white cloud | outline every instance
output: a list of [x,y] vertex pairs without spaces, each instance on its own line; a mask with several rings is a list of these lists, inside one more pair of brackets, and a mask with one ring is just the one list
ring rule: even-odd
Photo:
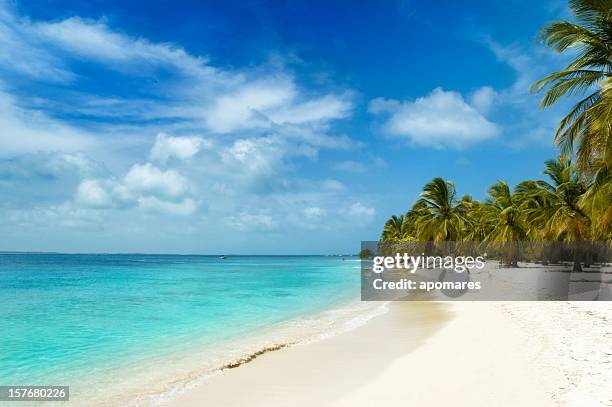
[[66,69],[63,62],[49,50],[45,46],[36,35],[34,26],[27,19],[19,19],[9,7],[8,2],[1,0],[0,5],[0,71],[10,71],[36,79],[43,79],[49,82],[68,82],[74,79],[75,75]]
[[197,210],[198,204],[194,199],[188,196],[188,180],[174,170],[161,170],[150,163],[133,165],[120,182],[114,178],[104,179],[84,179],[78,186],[74,199],[75,203],[85,208],[98,209],[124,209],[136,206],[145,210],[150,210],[175,215],[189,215]]
[[257,128],[268,128],[275,124],[280,125],[288,124],[293,125],[318,123],[346,117],[350,114],[351,108],[350,94],[338,95],[329,94],[318,98],[306,99],[300,93],[292,78],[287,75],[275,75],[271,78],[245,84],[229,94],[225,94],[216,99],[209,107],[204,110],[205,121],[208,128],[216,133],[227,133],[239,130]]
[[205,172],[210,176],[220,177],[216,181],[231,185],[233,189],[263,195],[277,191],[284,190],[297,179],[294,173],[295,167],[293,161],[297,156],[311,159],[313,150],[309,147],[286,140],[282,135],[273,134],[263,137],[242,138],[234,140],[231,144],[218,147],[215,152],[207,155]]
[[91,160],[89,157],[81,153],[64,153],[42,152],[40,153],[33,153],[14,155],[7,158],[0,156],[0,179],[9,179],[32,182],[36,178],[60,180],[61,179],[98,176],[106,173],[104,167],[100,164]]
[[351,104],[348,96],[340,97],[333,95],[327,95],[321,98],[312,100],[286,108],[281,108],[269,113],[271,120],[279,124],[298,124],[310,122],[316,122],[342,118],[346,117],[350,114]]
[[[103,97],[85,92],[81,86],[67,91],[60,88],[52,100],[26,94],[0,94],[0,153],[7,156],[36,151],[93,152],[102,145],[115,160],[116,150],[131,142],[129,155],[148,141],[142,134],[168,131],[172,137],[159,133],[149,159],[166,166],[171,159],[190,160],[204,148],[210,148],[210,141],[183,134],[210,131],[217,133],[235,133],[217,145],[219,151],[228,151],[227,144],[233,142],[239,130],[241,141],[230,145],[228,156],[236,153],[230,161],[242,162],[248,173],[271,176],[292,157],[303,156],[314,159],[320,149],[351,148],[357,144],[344,135],[329,135],[329,121],[349,116],[352,107],[351,92],[346,90],[337,93],[319,92],[298,86],[294,77],[279,64],[245,69],[229,69],[212,67],[206,57],[190,54],[178,45],[152,42],[146,39],[127,35],[111,27],[105,22],[74,17],[57,21],[37,21],[19,17],[6,3],[0,1],[0,44],[6,44],[6,48],[0,47],[0,61],[7,70],[22,62],[32,68],[32,75],[41,81],[54,82],[54,71],[62,70],[64,82],[91,73],[79,71],[78,67],[85,63],[93,64],[97,68],[118,70],[118,80],[133,81],[135,76],[149,76],[146,80],[139,79],[144,96],[113,94]],[[102,118],[103,124],[86,131],[66,125],[46,112],[75,116],[83,113],[91,124]],[[248,161],[240,161],[240,149],[248,146],[251,139],[258,146]],[[39,65],[44,67],[41,76],[33,73]],[[162,80],[155,75],[158,71],[164,72]],[[23,73],[30,69],[24,66],[19,72]],[[124,167],[126,163],[116,163],[116,167]]]
[[[206,56],[191,54],[177,44],[159,43],[122,32],[105,20],[92,20],[76,17],[45,22],[22,17],[0,0],[0,172],[14,178],[0,180],[3,187],[10,183],[9,196],[29,198],[4,200],[13,220],[40,226],[66,216],[65,226],[93,225],[129,235],[138,228],[144,236],[166,223],[174,231],[177,221],[195,225],[201,218],[222,230],[228,226],[247,232],[278,230],[279,219],[303,230],[313,225],[328,226],[331,216],[357,197],[351,196],[349,187],[336,180],[310,180],[299,175],[304,160],[327,159],[320,152],[326,149],[359,149],[363,144],[335,131],[335,121],[351,116],[355,93],[332,84],[310,87],[282,64],[230,68],[213,66]],[[339,230],[355,221],[338,215],[331,228]],[[84,84],[94,82],[105,90],[103,97]],[[12,78],[26,78],[29,86],[12,86]],[[155,225],[144,224],[148,212],[156,212]],[[108,76],[119,85],[105,87]],[[184,220],[156,214],[187,216]],[[329,170],[329,165],[322,161],[321,167]]]
[[367,206],[363,204],[359,201],[353,203],[347,207],[342,208],[339,212],[340,217],[346,219],[346,221],[351,222],[358,227],[363,227],[367,225],[372,223],[375,218],[376,211],[373,207]]
[[132,68],[146,69],[142,62],[162,64],[173,66],[189,74],[200,74],[213,73],[214,69],[206,66],[206,59],[191,56],[182,49],[168,44],[155,44],[141,38],[134,38],[112,31],[105,23],[73,17],[57,22],[46,22],[31,24],[30,31],[44,42],[48,42],[65,50],[80,56],[99,60],[108,63],[115,63],[120,69],[124,69],[127,64],[133,64]]
[[[73,62],[97,63],[103,68],[116,70],[126,77],[141,76],[149,77],[141,84],[148,97],[133,99],[133,95],[114,95],[102,98],[98,95],[87,94],[80,90],[70,93],[68,101],[63,101],[59,92],[49,104],[59,110],[85,114],[90,117],[105,117],[139,119],[145,122],[162,118],[188,123],[192,126],[202,126],[216,133],[227,133],[242,130],[268,129],[272,126],[298,125],[304,127],[324,124],[330,120],[348,117],[351,109],[351,94],[347,90],[336,94],[308,91],[298,86],[292,75],[283,71],[283,67],[272,65],[245,70],[217,68],[211,65],[206,57],[191,54],[175,44],[158,43],[125,34],[115,30],[104,22],[75,17],[51,22],[38,22],[19,17],[4,2],[0,2],[0,62],[4,62],[4,68],[32,74],[42,81],[52,82],[58,80],[67,81],[80,76]],[[157,73],[164,70],[164,79],[159,79]]]
[[[187,178],[205,177],[213,185],[226,185],[223,196],[234,199],[244,193],[259,195],[288,189],[300,180],[295,175],[295,157],[317,159],[320,149],[349,149],[361,145],[345,135],[335,135],[330,129],[330,122],[351,115],[353,95],[349,90],[329,91],[305,88],[281,65],[268,65],[244,69],[219,68],[212,66],[206,57],[190,54],[178,45],[159,43],[122,33],[105,22],[74,17],[59,21],[41,22],[18,18],[0,2],[0,10],[9,18],[12,29],[33,57],[27,62],[34,66],[48,56],[47,72],[52,68],[66,72],[64,83],[90,72],[78,72],[81,64],[92,64],[98,69],[113,69],[119,81],[139,81],[142,91],[137,99],[131,94],[111,93],[103,97],[85,92],[82,87],[74,87],[66,100],[62,100],[63,89],[51,100],[30,97],[21,115],[26,119],[20,123],[19,149],[2,149],[10,154],[47,148],[53,151],[76,153],[82,151],[95,154],[97,160],[108,162],[95,153],[98,139],[112,161],[108,164],[111,175],[131,168],[124,176],[102,177],[98,174],[85,174],[82,181],[95,180],[112,201],[112,208],[156,206],[137,203],[141,197],[153,197],[170,202],[178,202],[187,195],[200,202],[199,192],[187,188]],[[57,113],[56,117],[83,114],[92,125],[87,133],[63,124],[60,119],[46,120],[27,133],[37,115],[36,108]],[[106,205],[100,194],[93,196],[93,184],[84,184],[69,192],[81,205],[93,207]],[[142,156],[142,150],[150,140],[148,134],[158,134],[148,157],[151,163],[130,165],[127,157]],[[228,135],[210,142],[211,132]],[[203,149],[208,149],[206,161],[198,159]],[[122,157],[115,153],[118,149],[126,152]],[[193,136],[206,133],[207,139]],[[47,76],[41,75],[40,81],[48,81]],[[24,95],[12,95],[23,101]],[[338,184],[327,187],[343,189]],[[17,115],[10,111],[9,119]]]
[[454,148],[462,148],[474,143],[496,137],[500,131],[497,125],[489,121],[476,109],[465,101],[460,93],[452,91],[445,91],[441,88],[436,88],[429,94],[414,101],[408,101],[400,102],[395,100],[375,99],[370,103],[370,112],[377,114],[383,114],[389,117],[382,127],[391,135],[408,139],[412,144],[437,148],[449,147]]
[[206,123],[209,129],[219,133],[223,133],[250,128],[265,127],[269,125],[269,120],[264,113],[269,109],[279,107],[292,101],[296,93],[295,87],[291,81],[286,78],[279,78],[275,80],[250,84],[241,88],[232,94],[220,96],[205,114]]
[[166,164],[169,159],[173,157],[183,161],[191,158],[197,154],[202,148],[210,148],[212,144],[211,140],[206,140],[199,137],[173,137],[169,136],[164,133],[160,133],[156,136],[155,143],[150,154],[150,159]]
[[123,183],[128,190],[148,194],[171,198],[175,198],[184,195],[187,189],[187,183],[186,179],[174,170],[163,171],[155,167],[149,163],[141,165],[135,163],[125,176]]
[[102,180],[86,179],[80,183],[77,189],[76,196],[75,198],[77,203],[86,207],[93,208],[110,208],[113,204],[113,200],[109,193],[102,184]]
[[261,137],[263,138],[240,139],[236,140],[229,146],[220,152],[222,162],[227,171],[234,173],[234,176],[245,177],[250,180],[261,177],[269,178],[275,176],[281,168],[284,157],[287,153],[287,146],[281,141],[272,137]]
[[262,151],[276,150],[276,142],[271,138],[261,138],[259,139],[239,139],[235,141],[228,151],[228,157],[229,157],[242,163],[250,163],[260,161],[262,158]]
[[370,218],[374,216],[376,212],[374,208],[365,206],[360,202],[355,202],[347,209],[347,213],[349,216],[361,218]]
[[99,144],[91,135],[60,122],[39,111],[32,111],[18,107],[14,97],[0,90],[0,157],[14,156],[20,154],[42,152],[75,152],[94,149]]
[[477,111],[484,115],[489,112],[499,96],[495,90],[492,87],[486,86],[478,89],[470,95],[469,102],[470,100],[470,105],[474,107]]
[[53,155],[48,164],[49,168],[55,171],[73,170],[76,169],[80,174],[85,176],[95,174],[104,170],[99,163],[94,162],[86,155],[80,152],[76,153],[58,153]]

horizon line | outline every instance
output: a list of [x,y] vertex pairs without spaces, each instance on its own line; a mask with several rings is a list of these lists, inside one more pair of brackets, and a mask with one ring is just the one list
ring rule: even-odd
[[257,254],[223,253],[210,254],[192,253],[165,253],[143,252],[72,252],[50,251],[31,251],[9,250],[0,250],[0,255],[7,254],[49,254],[72,255],[147,255],[170,256],[245,256],[288,256],[315,256],[338,257],[342,257],[357,256],[357,253],[343,254],[334,253],[330,254],[319,253],[317,254]]

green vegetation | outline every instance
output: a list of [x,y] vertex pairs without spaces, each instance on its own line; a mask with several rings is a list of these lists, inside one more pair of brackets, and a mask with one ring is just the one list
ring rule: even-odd
[[612,2],[608,0],[572,0],[569,4],[576,19],[575,23],[564,21],[551,23],[542,31],[542,38],[545,44],[562,53],[573,49],[576,55],[570,64],[563,70],[552,73],[533,85],[531,90],[538,92],[547,89],[541,103],[544,108],[552,106],[564,96],[585,95],[560,122],[554,141],[561,149],[564,155],[570,155],[576,152],[577,162],[581,170],[589,172],[603,163],[610,165],[610,137],[612,121]]
[[[460,241],[494,242],[543,241],[568,242],[602,240],[609,241],[612,237],[612,142],[610,136],[612,132],[612,0],[572,0],[569,4],[575,16],[575,22],[564,21],[551,23],[541,33],[545,44],[562,53],[574,48],[575,58],[564,70],[552,73],[533,85],[532,92],[545,92],[540,106],[544,108],[552,106],[563,96],[580,96],[580,100],[561,121],[554,137],[554,144],[561,150],[558,159],[546,161],[543,173],[549,180],[528,180],[520,183],[513,188],[501,180],[491,186],[484,201],[479,202],[466,195],[458,200],[454,183],[440,178],[435,178],[424,186],[420,198],[405,215],[393,216],[385,223],[381,238],[381,242],[431,241],[435,242]],[[573,268],[580,269],[580,260],[576,256]],[[510,256],[510,263],[515,266],[518,258]]]
[[542,37],[545,43],[559,52],[574,51],[575,57],[566,69],[550,74],[533,85],[532,90],[538,92],[546,90],[540,106],[545,107],[553,106],[562,96],[580,96],[580,100],[561,121],[555,136],[555,142],[561,149],[562,154],[568,157],[575,157],[579,174],[588,184],[588,190],[581,198],[580,207],[588,214],[593,223],[591,230],[593,236],[602,239],[609,237],[610,223],[612,219],[612,185],[611,181],[612,165],[612,0],[571,0],[569,5],[577,22],[560,21],[550,24],[542,31]]
[[367,259],[371,258],[375,255],[373,251],[369,249],[362,249],[359,253],[358,255],[360,259]]

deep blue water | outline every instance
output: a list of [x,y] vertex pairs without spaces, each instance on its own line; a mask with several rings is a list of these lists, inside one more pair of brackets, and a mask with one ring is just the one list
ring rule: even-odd
[[320,311],[339,302],[359,296],[359,272],[354,261],[322,256],[231,256],[225,260],[212,256],[143,255],[0,254],[0,385],[21,384],[71,384],[93,371],[111,370],[123,362],[139,360],[152,354],[161,355],[204,344],[222,342],[294,318]]

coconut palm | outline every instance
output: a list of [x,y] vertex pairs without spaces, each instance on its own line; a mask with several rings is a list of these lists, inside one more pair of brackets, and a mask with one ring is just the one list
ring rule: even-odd
[[439,178],[435,178],[424,186],[424,191],[420,194],[421,198],[416,202],[413,208],[415,215],[415,225],[417,237],[422,240],[441,241],[456,241],[461,239],[464,226],[467,222],[466,213],[467,208],[464,202],[458,202],[456,198],[456,192],[454,183]]
[[401,215],[398,216],[394,215],[385,223],[382,235],[382,242],[400,242],[412,239],[412,237],[410,234],[409,225],[405,216]]
[[494,228],[488,236],[488,240],[509,241],[518,241],[523,239],[527,236],[524,220],[520,209],[522,196],[517,193],[513,193],[509,186],[506,182],[500,180],[489,188],[485,202],[491,215],[497,220]]
[[465,195],[460,200],[467,209],[466,217],[467,221],[464,227],[463,236],[463,240],[471,242],[479,242],[484,241],[494,228],[495,223],[495,219],[492,212],[489,207],[474,199],[470,195]]
[[[545,164],[546,168],[543,173],[548,176],[551,182],[543,181],[525,181],[520,186],[526,197],[523,206],[527,222],[536,228],[541,230],[544,238],[574,242],[580,242],[590,239],[590,220],[587,214],[580,206],[581,199],[587,190],[586,184],[580,177],[571,161],[562,155],[555,160],[548,160]],[[580,271],[581,267],[578,250],[575,250],[574,265],[574,271]]]
[[495,225],[485,240],[492,242],[502,242],[503,246],[506,251],[507,259],[510,265],[514,267],[518,267],[519,242],[523,240],[527,237],[527,230],[523,214],[520,209],[521,205],[522,195],[518,193],[513,193],[508,184],[500,180],[489,188],[486,201],[488,215],[495,219]]
[[604,159],[610,168],[612,145],[611,136],[612,130],[612,0],[570,0],[569,5],[577,22],[560,21],[549,24],[542,32],[544,43],[560,52],[565,52],[571,48],[575,50],[575,57],[565,69],[552,73],[533,85],[531,90],[538,92],[547,89],[541,103],[541,107],[549,107],[555,104],[562,96],[585,95],[560,122],[555,138],[556,144],[560,146],[564,154],[572,155],[576,149],[578,164],[582,170],[591,171],[592,160]]
[[586,191],[579,200],[579,207],[587,213],[591,221],[591,238],[599,240],[610,240],[612,236],[612,199],[612,172],[609,166],[601,159],[595,161],[592,166],[594,174]]

